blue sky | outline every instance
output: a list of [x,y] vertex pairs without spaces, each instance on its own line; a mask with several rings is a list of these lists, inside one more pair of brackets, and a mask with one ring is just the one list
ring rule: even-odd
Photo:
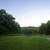
[[21,26],[40,26],[42,22],[43,23],[46,23],[49,19],[50,21],[50,0],[0,0],[0,9],[4,9],[9,13],[13,15],[16,19],[16,20],[20,25]]

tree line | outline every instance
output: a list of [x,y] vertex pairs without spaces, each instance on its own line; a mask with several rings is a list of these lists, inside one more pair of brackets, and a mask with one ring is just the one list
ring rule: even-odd
[[0,10],[0,35],[4,35],[13,34],[17,34],[30,35],[35,35],[33,34],[37,35],[35,34],[41,34],[50,35],[50,21],[49,21],[46,23],[42,23],[41,26],[37,27],[32,26],[28,27],[20,27],[20,24],[17,22],[16,22],[14,17],[10,14],[5,11],[7,10],[1,9]]

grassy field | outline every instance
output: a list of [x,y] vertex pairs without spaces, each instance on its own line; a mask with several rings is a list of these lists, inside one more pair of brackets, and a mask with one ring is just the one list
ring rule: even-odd
[[47,39],[47,36],[40,36],[36,35],[38,36],[0,36],[0,50],[50,50],[50,40]]

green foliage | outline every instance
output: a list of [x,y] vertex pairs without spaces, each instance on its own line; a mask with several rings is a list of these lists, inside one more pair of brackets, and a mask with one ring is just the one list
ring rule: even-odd
[[11,15],[7,13],[4,9],[1,9],[0,12],[0,35],[3,34],[14,33],[18,33],[20,28],[20,26],[16,21],[15,23],[15,18]]
[[21,30],[22,28],[22,33],[25,35],[32,35],[32,27],[22,27]]
[[42,23],[40,27],[39,32],[41,34],[45,34],[46,32],[46,28],[47,30],[46,25],[47,24]]
[[42,34],[50,35],[50,22],[49,20],[46,24],[44,23],[42,23],[41,27],[40,25],[39,33]]
[[49,35],[50,35],[50,21],[48,21],[47,24],[46,28],[47,26],[47,29],[46,34]]
[[39,27],[33,27],[32,31],[33,35],[36,34],[34,35],[39,34]]
[[39,34],[39,27],[21,27],[21,33],[23,33],[25,35],[30,35]]

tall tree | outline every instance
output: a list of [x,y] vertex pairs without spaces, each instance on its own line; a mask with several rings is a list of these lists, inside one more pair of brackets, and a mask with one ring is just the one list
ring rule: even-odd
[[47,24],[47,29],[46,34],[49,35],[50,35],[50,21],[48,21]]
[[7,13],[4,9],[1,9],[0,12],[0,34],[7,33],[5,34],[10,33],[18,33],[20,28],[20,26],[16,21],[15,23],[15,18],[11,15]]
[[44,23],[42,23],[40,27],[39,32],[41,34],[46,34],[46,29],[47,31],[46,24]]

